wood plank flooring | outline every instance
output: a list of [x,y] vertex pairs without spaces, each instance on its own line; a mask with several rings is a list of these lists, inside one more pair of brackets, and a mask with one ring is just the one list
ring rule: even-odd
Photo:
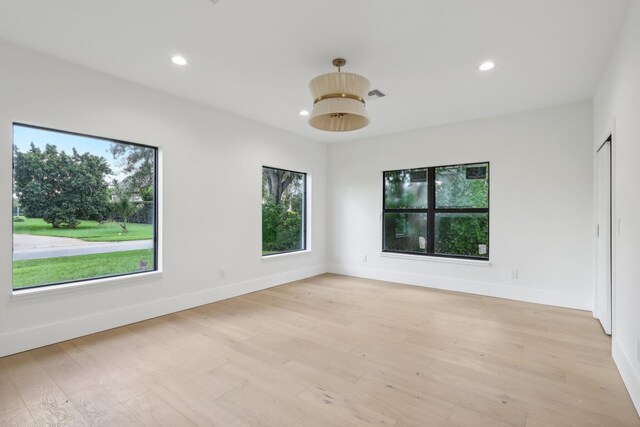
[[62,425],[79,426],[331,426],[511,426],[532,427],[555,426],[640,426],[640,420],[610,356],[610,342],[590,313],[328,274],[0,359],[0,426]]

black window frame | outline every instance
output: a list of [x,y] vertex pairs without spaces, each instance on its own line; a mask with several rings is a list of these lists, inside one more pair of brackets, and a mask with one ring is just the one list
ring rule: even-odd
[[308,192],[307,183],[307,173],[283,168],[265,165],[262,165],[261,169],[263,173],[265,168],[288,172],[301,175],[304,177],[303,186],[303,203],[302,228],[303,232],[302,241],[302,248],[293,250],[275,252],[268,254],[263,253],[263,246],[264,242],[261,234],[261,249],[262,257],[268,257],[292,253],[307,251],[307,190]]
[[[20,122],[12,122],[12,145],[14,142],[14,137],[13,133],[15,126],[18,126],[76,136],[84,137],[152,149],[154,154],[153,158],[154,162],[154,181],[153,185],[154,197],[154,203],[153,240],[153,269],[147,270],[102,276],[90,277],[81,279],[17,288],[13,288],[13,272],[11,282],[12,288],[12,292],[19,292],[33,289],[58,286],[84,282],[88,282],[106,279],[118,278],[146,273],[152,273],[160,271],[160,266],[158,265],[159,255],[159,229],[158,225],[159,211],[158,172],[158,157],[159,147],[112,138],[77,132],[62,130],[43,126],[28,124]],[[12,223],[12,271],[13,267],[13,221]],[[12,155],[12,174],[15,168],[14,160]],[[14,189],[12,185],[12,195]]]
[[[417,167],[382,171],[382,235],[381,244],[383,253],[390,253],[445,258],[489,261],[490,255],[490,162],[488,161],[475,162],[433,166],[425,167]],[[437,213],[487,213],[487,228],[488,242],[486,256],[476,256],[441,254],[435,253],[435,219]],[[441,168],[479,165],[486,164],[487,168],[487,208],[436,208],[436,169]],[[426,252],[404,251],[389,249],[385,249],[385,222],[384,218],[386,213],[423,214],[427,214],[427,229]],[[427,208],[386,208],[386,202],[387,198],[385,180],[386,174],[391,172],[421,170],[427,169],[427,197],[428,199]]]

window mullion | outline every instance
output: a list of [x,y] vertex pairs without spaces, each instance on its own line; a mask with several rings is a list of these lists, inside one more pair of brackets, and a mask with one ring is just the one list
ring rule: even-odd
[[427,234],[427,254],[434,254],[435,243],[434,238],[435,240],[435,168],[431,167],[432,168],[428,168],[428,183],[427,187],[428,195],[427,226],[428,227]]
[[434,209],[435,213],[489,213],[489,209],[487,208],[437,208],[439,209]]

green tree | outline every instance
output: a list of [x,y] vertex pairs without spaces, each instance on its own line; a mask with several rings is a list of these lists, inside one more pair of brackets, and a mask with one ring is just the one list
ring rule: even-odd
[[141,209],[143,205],[142,203],[133,201],[134,195],[132,191],[127,190],[126,186],[121,185],[116,181],[114,181],[114,189],[113,193],[116,200],[108,204],[109,209],[112,213],[115,219],[118,219],[123,232],[128,233],[128,227],[127,227],[129,218],[136,214]]
[[302,217],[300,212],[291,211],[287,210],[284,206],[275,204],[273,201],[266,201],[262,207],[262,211],[263,251],[272,252],[293,250],[302,248]]
[[445,254],[451,254],[469,256],[474,256],[483,255],[479,253],[479,245],[488,245],[488,218],[487,214],[448,214],[436,220],[436,226],[435,247],[436,253]]
[[155,150],[147,147],[129,144],[124,144],[113,142],[110,147],[110,151],[114,159],[118,161],[123,173],[128,174],[123,183],[129,187],[139,189],[139,191],[146,189],[152,190],[154,185],[155,161]]
[[386,172],[384,179],[386,197],[385,204],[387,208],[427,208],[427,169],[416,169],[414,170],[402,170]]
[[[480,245],[488,246],[488,213],[449,213],[436,217],[435,249],[437,253],[471,256],[485,255],[480,252]],[[448,208],[487,208],[489,201],[488,174],[483,178],[467,178],[467,167],[489,167],[482,165],[463,165],[442,167],[436,169],[436,199],[439,207]]]
[[40,217],[55,228],[75,228],[83,219],[101,221],[105,219],[108,213],[106,204],[107,184],[104,177],[112,172],[104,158],[86,153],[80,155],[74,147],[71,155],[57,150],[56,146],[47,144],[43,151],[32,143],[29,150],[23,154],[14,146],[15,193],[26,216],[33,217]]
[[267,198],[274,202],[277,205],[281,204],[283,197],[297,174],[292,172],[278,169],[268,168],[263,168],[263,199]]
[[[437,207],[456,208],[484,208],[488,207],[488,178],[472,179],[468,179],[466,175],[466,171],[469,165],[459,165],[436,168],[436,193]],[[470,165],[473,167],[477,165]]]
[[263,172],[262,228],[263,234],[263,252],[277,252],[294,250],[303,248],[304,183],[304,174],[264,167]]

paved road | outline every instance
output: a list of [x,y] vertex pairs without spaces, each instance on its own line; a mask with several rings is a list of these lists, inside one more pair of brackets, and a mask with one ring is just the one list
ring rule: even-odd
[[42,236],[23,234],[13,234],[13,248],[19,250],[25,249],[46,248],[65,246],[74,246],[89,245],[96,242],[87,242],[79,239],[62,237]]
[[36,236],[20,237],[25,235],[14,235],[14,243],[13,260],[20,260],[36,259],[69,256],[83,255],[105,253],[153,248],[153,240],[142,240],[122,242],[87,242],[76,239],[72,239],[56,237]]

